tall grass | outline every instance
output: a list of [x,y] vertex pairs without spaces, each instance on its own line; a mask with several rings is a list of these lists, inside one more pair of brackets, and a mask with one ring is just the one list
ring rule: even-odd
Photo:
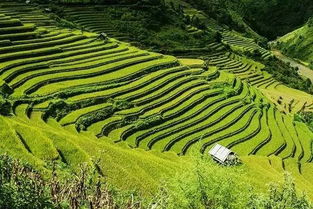
[[244,167],[238,166],[223,167],[215,163],[210,157],[203,155],[194,157],[194,162],[190,168],[186,167],[185,173],[180,173],[168,180],[166,185],[167,191],[167,195],[166,208],[172,209],[176,208],[185,209],[284,209],[312,209],[313,205],[307,198],[305,194],[297,190],[293,178],[289,173],[285,173],[284,178],[279,182],[273,182],[268,185],[268,191],[264,193],[260,193],[249,184],[247,173]]
[[286,173],[285,178],[280,184],[271,184],[267,193],[260,194],[253,189],[246,180],[245,170],[240,167],[221,167],[208,158],[199,155],[195,157],[191,165],[186,165],[185,172],[181,172],[174,176],[167,178],[157,194],[152,197],[148,197],[144,194],[140,194],[136,192],[124,191],[119,190],[110,185],[103,176],[98,174],[97,170],[88,166],[82,165],[74,172],[63,169],[57,164],[53,163],[50,169],[51,173],[50,177],[46,179],[37,171],[30,166],[6,155],[0,155],[0,208],[29,209],[39,209],[43,208],[60,209],[77,209],[81,208],[88,209],[116,209],[120,208],[135,209],[139,208],[168,209],[190,209],[234,209],[239,208],[252,209],[312,209],[313,205],[309,202],[304,194],[299,195],[292,178]]
[[12,158],[4,154],[0,158],[0,209],[36,209],[47,208],[69,209],[88,208],[93,209],[108,208],[142,208],[143,202],[135,192],[123,192],[118,190],[107,184],[104,178],[97,174],[96,170],[85,165],[81,165],[76,172],[67,172],[58,168],[58,164],[54,163],[51,168],[51,177],[46,179],[30,166]]

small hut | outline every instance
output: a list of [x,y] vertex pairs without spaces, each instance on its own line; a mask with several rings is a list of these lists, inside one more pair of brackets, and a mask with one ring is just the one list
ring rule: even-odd
[[236,164],[240,161],[239,160],[237,156],[234,152],[227,148],[219,144],[215,144],[217,145],[213,146],[209,152],[209,153],[215,161],[216,161],[224,165],[231,165]]

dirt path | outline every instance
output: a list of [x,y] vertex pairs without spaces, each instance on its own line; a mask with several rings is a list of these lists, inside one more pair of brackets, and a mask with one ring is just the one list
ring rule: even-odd
[[292,67],[298,67],[299,69],[299,74],[308,78],[313,82],[313,70],[312,70],[308,67],[304,65],[299,63],[293,59],[284,55],[278,50],[272,50],[273,53],[277,58],[286,63],[289,62]]

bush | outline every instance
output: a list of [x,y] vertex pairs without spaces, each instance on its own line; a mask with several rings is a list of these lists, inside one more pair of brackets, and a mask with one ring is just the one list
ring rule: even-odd
[[313,62],[312,60],[309,64],[309,69],[310,67],[313,71]]
[[62,118],[71,111],[72,108],[71,108],[69,104],[68,104],[62,99],[58,99],[50,103],[48,109],[44,112],[43,119],[45,120],[49,118],[47,117],[53,117],[57,120],[60,120]]
[[43,178],[40,174],[29,165],[14,159],[6,155],[0,155],[0,209],[75,209],[82,208],[99,209],[106,208],[110,209],[129,208],[143,208],[142,204],[143,202],[136,192],[123,192],[107,184],[102,176],[98,174],[96,169],[82,165],[78,168],[76,172],[65,170],[61,173],[57,171],[61,168],[59,164],[53,163],[51,169],[51,178],[47,180]]
[[312,95],[313,91],[313,86],[310,80],[308,79],[303,79],[294,68],[290,67],[290,63],[286,63],[286,64],[280,61],[274,60],[268,60],[266,61],[262,61],[262,63],[266,66],[263,71],[266,71],[272,75],[277,80],[281,82],[289,87],[304,91]]
[[291,209],[312,209],[313,206],[306,197],[305,194],[299,195],[297,193],[293,178],[287,172],[284,176],[284,181],[282,186],[275,184],[271,184],[268,191],[267,195],[260,195],[252,194],[248,203],[247,209],[278,209],[282,208]]
[[46,186],[43,180],[39,174],[28,165],[22,165],[17,161],[7,156],[0,156],[0,208],[28,209],[49,208],[54,208],[52,202],[49,198],[47,189],[44,187]]
[[162,122],[162,116],[160,115],[154,115],[156,116],[151,116],[147,118],[143,119],[139,119],[135,125],[136,128],[139,129],[147,129],[151,127],[153,125],[151,124],[156,124],[160,122],[161,120]]
[[185,209],[189,208],[200,209],[210,209],[245,208],[245,204],[248,198],[248,187],[239,180],[244,176],[241,167],[227,167],[223,168],[211,160],[210,156],[200,156],[199,154],[195,154],[191,168],[185,169],[183,173],[178,174],[168,181],[169,182],[168,189],[168,204],[167,208],[173,209],[176,208]]
[[43,177],[39,172],[35,170],[29,165],[5,155],[0,155],[0,208],[7,209],[82,209],[100,209],[105,208],[110,209],[129,208],[134,209],[138,208],[171,209],[188,209],[192,208],[197,209],[279,209],[283,208],[290,209],[312,209],[313,205],[309,201],[304,194],[299,195],[296,190],[294,182],[289,174],[285,174],[284,181],[280,184],[270,184],[269,189],[267,193],[257,193],[245,180],[247,176],[245,169],[240,166],[228,167],[222,167],[214,162],[208,155],[202,155],[197,152],[193,156],[189,164],[183,168],[183,172],[179,172],[175,175],[166,179],[158,193],[154,194],[152,198],[147,197],[143,198],[138,192],[130,191],[121,191],[108,184],[105,180],[102,172],[99,173],[95,161],[93,167],[87,166],[83,164],[78,167],[75,172],[68,169],[65,165],[54,162],[46,167],[51,171],[48,179]]
[[306,112],[302,111],[294,115],[294,121],[303,122],[307,124],[309,128],[313,131],[313,113],[311,112]]
[[80,131],[82,130],[86,130],[87,127],[91,125],[91,124],[105,119],[112,115],[114,112],[113,106],[109,106],[109,107],[104,108],[96,111],[90,112],[86,114],[81,116],[76,122],[75,124],[76,130]]
[[183,172],[169,179],[166,191],[167,200],[165,208],[173,209],[176,208],[185,209],[189,208],[202,209],[261,209],[312,209],[313,206],[304,194],[299,195],[295,187],[294,181],[290,175],[287,172],[282,182],[276,183],[271,183],[267,192],[265,193],[259,193],[250,185],[245,180],[246,174],[241,166],[229,167],[222,167],[212,161],[209,156],[201,156],[194,154],[192,165],[190,169],[186,166]]
[[313,27],[313,17],[311,17],[310,19],[309,17],[308,23],[307,23],[309,27]]
[[11,114],[12,110],[12,104],[7,100],[3,98],[1,94],[0,95],[0,115],[4,115],[6,116]]

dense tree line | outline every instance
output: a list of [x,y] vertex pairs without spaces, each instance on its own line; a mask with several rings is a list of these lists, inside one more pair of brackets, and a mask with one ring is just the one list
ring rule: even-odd
[[245,0],[247,1],[242,1],[244,6],[242,7],[245,8],[241,12],[245,19],[257,32],[266,37],[270,39],[276,39],[278,35],[279,37],[295,29],[305,23],[308,19],[313,13],[313,0],[296,0],[298,1],[290,0],[257,0],[259,1],[251,0]]
[[157,4],[153,4],[137,4],[131,7],[108,7],[106,10],[102,11],[109,20],[112,25],[117,31],[131,37],[135,42],[140,43],[140,47],[146,48],[164,53],[168,53],[176,49],[201,48],[207,45],[207,43],[212,42],[215,34],[203,30],[195,34],[190,34],[186,29],[190,24],[200,28],[202,27],[200,20],[186,18],[179,7],[172,7],[163,3]]

